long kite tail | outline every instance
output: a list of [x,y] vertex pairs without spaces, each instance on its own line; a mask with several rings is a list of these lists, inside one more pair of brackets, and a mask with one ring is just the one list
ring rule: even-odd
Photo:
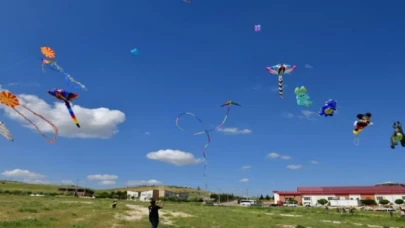
[[283,77],[284,76],[280,75],[278,77],[278,88],[280,97],[283,98]]
[[69,102],[67,101],[65,101],[65,104],[68,110],[73,121],[76,125],[79,129],[80,128],[80,124],[79,124],[77,119],[71,107]]
[[36,116],[40,118],[46,122],[52,127],[54,131],[54,135],[52,139],[48,138],[39,128],[36,124],[35,124],[29,119],[16,109],[14,107],[13,109],[20,115],[37,129],[38,133],[42,135],[48,142],[48,143],[52,144],[56,142],[56,139],[58,135],[58,129],[52,122],[48,120],[44,117],[43,116],[36,113],[26,106],[21,104],[22,107],[29,111]]

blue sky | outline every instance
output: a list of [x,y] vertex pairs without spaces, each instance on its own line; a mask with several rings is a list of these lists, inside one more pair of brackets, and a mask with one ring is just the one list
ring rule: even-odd
[[[405,81],[403,77],[405,33],[403,29],[405,17],[400,9],[405,6],[382,5],[376,2],[363,3],[350,1],[331,2],[299,1],[235,1],[193,0],[189,5],[180,0],[134,1],[123,1],[119,4],[113,1],[56,1],[46,0],[38,2],[22,0],[0,3],[0,51],[1,86],[17,94],[27,94],[22,99],[31,99],[30,107],[56,123],[61,133],[56,144],[50,146],[38,133],[24,126],[11,109],[4,109],[2,119],[15,137],[14,144],[2,139],[0,154],[0,171],[27,170],[43,176],[17,171],[4,173],[16,180],[60,182],[79,178],[82,185],[97,188],[125,186],[127,181],[137,183],[157,180],[169,185],[204,186],[202,164],[176,166],[166,162],[189,161],[180,155],[154,154],[163,161],[147,158],[148,153],[171,149],[190,153],[199,159],[205,142],[204,136],[194,136],[178,130],[174,124],[177,114],[187,111],[195,113],[211,127],[222,121],[225,110],[218,107],[228,99],[235,100],[243,106],[232,109],[225,128],[250,129],[252,133],[235,135],[214,131],[208,151],[207,184],[210,191],[231,191],[241,195],[249,188],[249,194],[270,193],[274,190],[291,190],[298,186],[325,185],[368,185],[386,181],[405,182],[400,172],[405,156],[405,149],[400,147],[393,150],[388,146],[394,120],[405,121],[400,99]],[[52,72],[42,73],[39,60],[39,47],[46,45],[56,50],[57,62],[88,88],[86,92],[65,85],[62,75]],[[63,105],[47,94],[46,89],[65,88],[81,94],[74,104],[74,109],[82,128],[76,129]],[[279,63],[297,64],[296,72],[285,76],[285,97],[281,100],[275,90],[278,78],[268,73],[264,68]],[[372,112],[374,125],[361,132],[359,146],[353,145],[352,127],[357,113]],[[332,118],[317,117],[316,113],[328,98],[337,99],[339,107],[337,115]],[[313,101],[313,107],[307,109],[296,104],[294,87],[305,85]],[[201,131],[198,122],[190,118],[184,118],[181,125],[187,130]],[[292,158],[267,158],[269,152]],[[141,53],[135,57],[129,52],[136,47]],[[262,32],[254,32],[254,24],[261,24]],[[288,169],[287,165],[300,165],[301,169]],[[99,175],[111,176],[93,176],[93,180],[88,180],[87,175]],[[242,166],[252,166],[243,171]],[[246,177],[249,182],[239,182]],[[305,68],[306,63],[314,68]],[[311,164],[313,159],[320,164]]]

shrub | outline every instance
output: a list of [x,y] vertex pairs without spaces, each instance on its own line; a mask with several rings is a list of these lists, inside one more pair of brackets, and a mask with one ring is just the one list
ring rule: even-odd
[[380,201],[379,199],[379,204],[384,205],[386,205],[390,203],[391,202],[385,199],[381,199]]
[[401,199],[397,199],[396,201],[395,199],[395,204],[402,205],[404,202],[405,201]]
[[322,205],[324,205],[328,203],[328,200],[324,199],[319,199],[317,202]]
[[368,206],[377,205],[376,201],[372,199],[367,199],[359,201],[364,205]]

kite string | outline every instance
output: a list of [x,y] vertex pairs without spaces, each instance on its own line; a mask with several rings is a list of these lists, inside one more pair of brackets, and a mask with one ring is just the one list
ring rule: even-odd
[[56,138],[58,134],[58,130],[56,126],[53,123],[42,116],[36,113],[26,106],[21,104],[20,104],[21,106],[29,111],[36,116],[47,122],[52,127],[54,131],[54,135],[53,139],[49,139],[39,128],[36,124],[35,124],[29,119],[25,116],[19,111],[15,108],[13,108],[14,110],[26,120],[37,129],[38,133],[40,133],[48,142],[48,143],[52,144],[56,142]]
[[[216,130],[218,130],[223,127],[227,120],[231,109],[231,106],[229,105],[226,112],[223,120],[219,125],[212,129],[206,131],[210,132]],[[204,131],[201,132],[193,133],[193,135],[198,135],[203,134],[206,132]]]

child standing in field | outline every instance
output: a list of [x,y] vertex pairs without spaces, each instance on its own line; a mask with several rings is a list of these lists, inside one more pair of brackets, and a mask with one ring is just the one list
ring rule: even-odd
[[153,199],[152,199],[149,208],[148,206],[149,212],[149,220],[151,223],[151,228],[157,228],[159,223],[159,214],[158,210],[162,209],[164,205],[160,206],[156,205],[156,201]]

